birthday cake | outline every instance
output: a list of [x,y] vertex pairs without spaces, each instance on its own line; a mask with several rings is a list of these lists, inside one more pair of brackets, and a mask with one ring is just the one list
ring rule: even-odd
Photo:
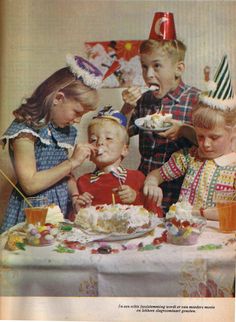
[[196,244],[199,236],[206,225],[206,219],[202,217],[198,216],[192,216],[192,205],[187,201],[182,201],[176,203],[171,206],[166,216],[167,241],[172,244],[187,245],[191,245]]
[[142,126],[146,127],[144,128],[148,128],[152,129],[166,127],[171,122],[172,118],[172,114],[170,113],[164,113],[160,112],[162,113],[156,113],[149,115],[148,115],[143,118],[143,122]]
[[76,214],[75,224],[81,227],[82,229],[94,232],[105,233],[123,233],[128,234],[133,233],[141,229],[145,229],[150,227],[151,223],[151,217],[153,214],[149,213],[146,209],[141,206],[128,205],[124,205],[120,204],[111,205],[103,204],[105,205],[92,206],[85,208],[81,208],[77,215]]

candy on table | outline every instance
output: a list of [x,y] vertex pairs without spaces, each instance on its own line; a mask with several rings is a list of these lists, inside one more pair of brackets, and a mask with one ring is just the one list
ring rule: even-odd
[[27,243],[34,246],[44,246],[53,244],[58,233],[58,230],[54,225],[50,224],[46,224],[43,226],[35,226],[31,224],[27,226]]

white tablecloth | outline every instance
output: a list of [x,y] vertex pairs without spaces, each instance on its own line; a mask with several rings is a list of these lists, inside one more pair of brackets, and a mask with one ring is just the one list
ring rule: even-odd
[[180,246],[163,243],[153,249],[150,245],[155,237],[160,237],[164,229],[156,228],[154,234],[126,241],[116,242],[107,242],[115,251],[109,254],[95,254],[91,251],[99,247],[98,242],[83,250],[76,250],[72,253],[60,253],[56,251],[57,243],[51,246],[41,247],[26,246],[26,250],[9,251],[3,248],[6,241],[3,235],[1,239],[1,256],[0,295],[5,296],[88,296],[157,297],[232,297],[232,290],[235,277],[235,247],[236,243],[235,234],[224,234],[218,232],[218,223],[208,221],[207,227],[200,237],[198,243],[192,246]]

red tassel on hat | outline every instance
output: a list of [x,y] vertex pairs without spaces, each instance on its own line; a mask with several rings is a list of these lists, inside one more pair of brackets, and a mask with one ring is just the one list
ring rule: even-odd
[[156,13],[155,13],[150,33],[149,38],[155,40],[159,41],[164,40],[176,40],[176,34],[175,29],[174,18],[173,13],[167,12],[158,12]]

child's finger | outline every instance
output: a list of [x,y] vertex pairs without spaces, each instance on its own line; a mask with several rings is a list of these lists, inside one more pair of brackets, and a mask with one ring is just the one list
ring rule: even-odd
[[79,201],[83,203],[83,205],[86,204],[91,203],[92,199],[89,195],[81,195],[78,199]]
[[162,190],[158,187],[152,185],[150,186],[145,186],[144,189],[144,193],[148,198],[149,199],[156,203],[157,203],[158,206],[161,202],[162,198]]
[[86,192],[82,195],[87,197],[89,197],[87,198],[93,199],[94,197],[91,193],[87,192]]
[[117,192],[120,197],[123,196],[127,195],[130,191],[130,188],[127,186],[124,185],[120,186],[117,190]]
[[77,199],[76,203],[74,204],[79,204],[81,206],[85,206],[86,204],[86,202],[82,199]]
[[158,135],[163,137],[167,137],[173,133],[172,129],[171,128],[167,130],[162,132],[158,132]]
[[88,145],[91,151],[91,153],[96,153],[98,150],[99,149],[95,146],[91,144]]

